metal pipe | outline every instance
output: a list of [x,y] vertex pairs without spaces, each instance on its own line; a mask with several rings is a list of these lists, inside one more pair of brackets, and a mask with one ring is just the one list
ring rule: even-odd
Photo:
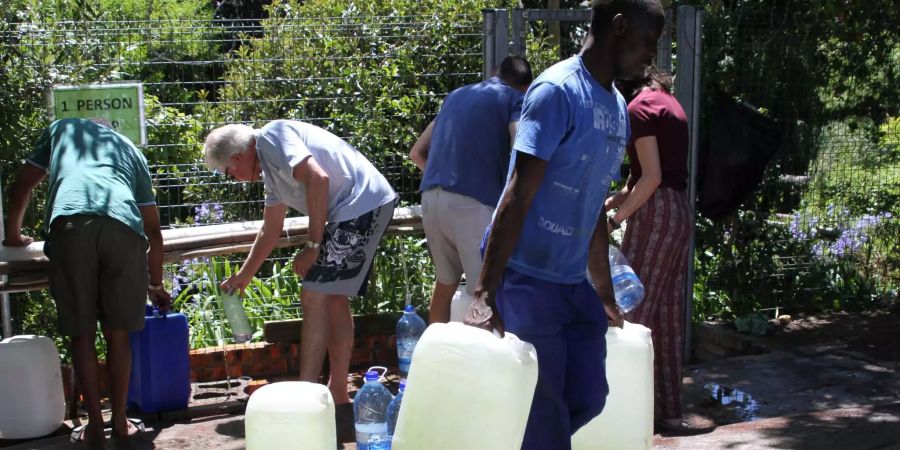
[[701,88],[702,24],[703,10],[695,6],[680,6],[679,11],[679,18],[684,17],[685,28],[679,27],[679,38],[684,38],[679,44],[679,51],[685,46],[683,54],[689,57],[685,59],[679,58],[680,63],[689,61],[690,81],[690,97],[684,100],[689,100],[690,148],[690,181],[688,193],[691,210],[692,224],[690,234],[687,272],[685,290],[686,299],[684,325],[684,361],[689,361],[691,356],[692,342],[693,287],[695,277],[694,256],[696,244],[696,228],[697,174],[699,158],[699,132]]
[[[10,297],[9,293],[4,292],[0,294],[0,314],[2,314],[2,330],[4,338],[12,337],[13,333],[12,329],[11,310]],[[0,241],[6,238],[5,237],[4,217],[2,187],[2,172],[0,172]],[[0,276],[0,283],[5,284],[8,278],[7,274]]]

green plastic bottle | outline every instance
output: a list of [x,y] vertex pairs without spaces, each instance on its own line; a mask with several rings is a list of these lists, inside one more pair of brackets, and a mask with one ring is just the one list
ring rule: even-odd
[[251,340],[253,332],[251,327],[240,297],[237,291],[229,291],[222,294],[221,298],[224,311],[227,320],[231,328],[235,343],[243,343]]

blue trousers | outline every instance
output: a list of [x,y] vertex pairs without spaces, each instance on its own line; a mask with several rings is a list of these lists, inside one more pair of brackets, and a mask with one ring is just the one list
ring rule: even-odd
[[599,296],[587,281],[577,284],[559,284],[538,279],[507,268],[502,285],[496,296],[496,302],[506,329],[537,348],[539,373],[522,449],[527,450],[566,450],[571,448],[571,435],[602,411],[609,391],[605,371],[606,348],[605,337],[608,321]]

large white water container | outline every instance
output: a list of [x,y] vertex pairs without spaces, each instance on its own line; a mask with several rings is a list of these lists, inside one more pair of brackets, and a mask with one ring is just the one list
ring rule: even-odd
[[461,285],[454,294],[451,301],[450,322],[463,322],[471,304],[473,303],[474,299],[472,296],[467,293],[465,285]]
[[454,322],[447,324],[435,323],[428,327],[416,346],[392,445],[392,450],[518,450],[521,446],[538,374],[537,355],[533,346],[510,333],[500,338],[486,331]]
[[305,450],[333,450],[337,448],[336,435],[335,408],[331,394],[326,386],[308,382],[291,381],[274,383],[264,386],[253,393],[248,402],[245,414],[245,433],[247,450],[274,450],[303,448]]
[[572,450],[627,450],[650,449],[652,445],[653,431],[654,391],[653,376],[653,348],[650,330],[642,325],[625,322],[623,329],[610,327],[606,336],[607,348],[606,371],[610,390],[604,410],[600,415],[576,432],[572,439]]
[[30,335],[19,335],[0,341],[0,439],[26,439],[44,436],[54,432],[62,425],[65,415],[65,399],[60,368],[59,354],[52,340],[46,337]]

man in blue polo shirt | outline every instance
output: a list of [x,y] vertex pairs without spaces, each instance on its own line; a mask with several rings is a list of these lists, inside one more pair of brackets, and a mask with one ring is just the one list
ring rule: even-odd
[[504,58],[498,69],[498,74],[488,80],[456,89],[447,96],[436,119],[427,127],[410,152],[410,158],[424,173],[420,188],[422,195],[423,224],[436,270],[436,280],[430,306],[430,322],[448,322],[450,317],[450,302],[462,275],[466,275],[468,293],[472,295],[481,269],[480,243],[484,229],[490,221],[506,180],[512,143],[521,111],[523,95],[532,80],[531,67],[525,59],[517,56]]
[[[608,264],[608,238],[603,204],[612,178],[619,168],[629,133],[626,103],[613,86],[614,78],[629,78],[641,73],[654,55],[664,21],[663,9],[657,0],[593,0],[591,27],[580,54],[554,65],[537,78],[526,95],[508,181],[486,239],[485,258],[475,295],[477,300],[466,322],[511,332],[536,347],[539,364],[539,374],[522,449],[570,449],[571,435],[603,410],[608,389],[605,373],[605,335],[609,322],[620,327],[624,316],[615,304]],[[585,279],[585,270],[590,270],[595,287]]]

